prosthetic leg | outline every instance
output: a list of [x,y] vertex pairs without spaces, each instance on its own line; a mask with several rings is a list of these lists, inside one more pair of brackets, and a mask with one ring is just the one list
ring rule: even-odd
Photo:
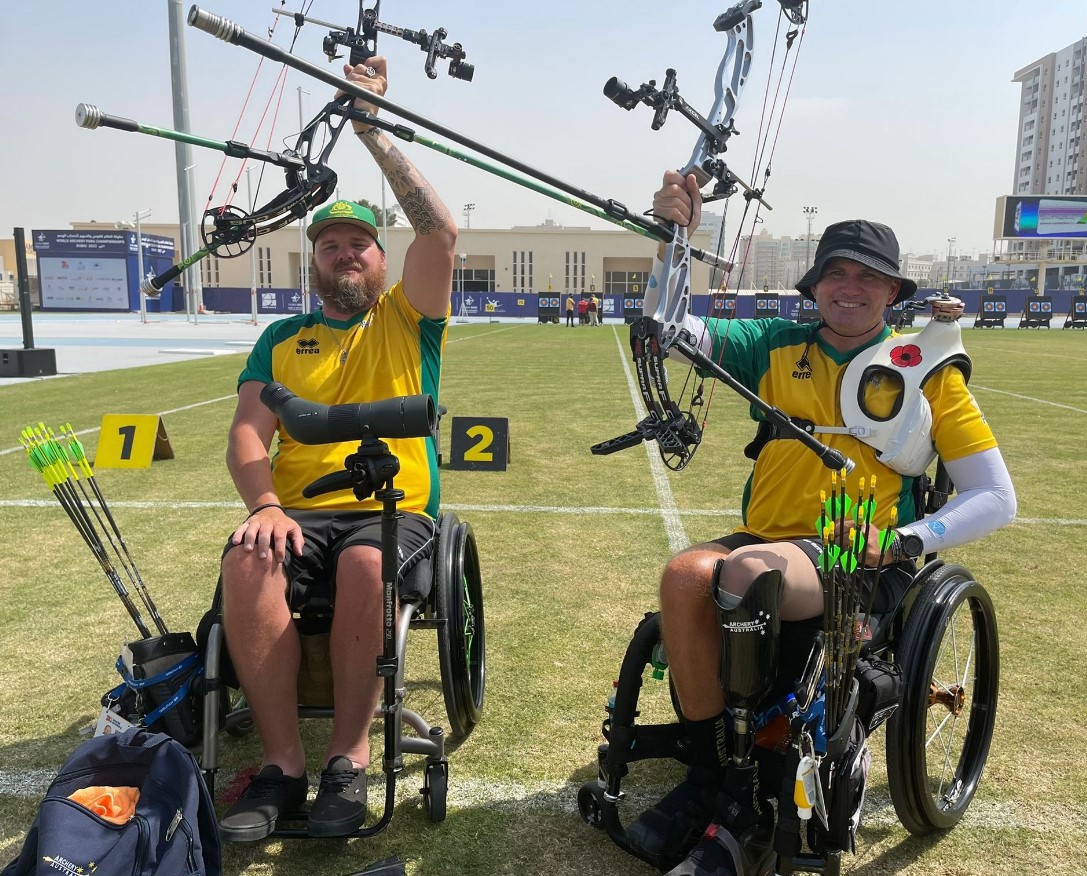
[[773,819],[772,810],[761,800],[757,761],[754,755],[754,729],[751,724],[751,712],[763,702],[772,690],[776,679],[780,630],[780,608],[783,580],[781,571],[769,570],[758,577],[739,601],[722,588],[721,578],[725,564],[722,560],[714,569],[713,597],[719,612],[723,645],[720,681],[732,718],[731,760],[726,770],[724,786],[718,797],[717,817],[690,858],[671,872],[677,875],[723,872],[719,865],[731,858],[732,871],[738,874],[757,872],[769,851]]
[[720,679],[726,702],[733,712],[733,764],[739,764],[749,759],[754,738],[749,723],[750,712],[768,696],[776,679],[780,628],[780,607],[783,579],[780,571],[769,570],[761,574],[752,584],[738,605],[731,605],[736,598],[722,589],[720,579],[725,564],[720,561],[715,569],[713,596],[718,608],[723,637],[723,649]]

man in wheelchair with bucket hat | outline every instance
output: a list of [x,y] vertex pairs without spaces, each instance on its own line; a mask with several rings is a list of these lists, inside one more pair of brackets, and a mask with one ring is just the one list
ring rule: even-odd
[[[898,379],[888,379],[887,369],[849,369],[851,361],[883,344],[893,333],[885,321],[886,309],[915,295],[916,284],[899,273],[899,245],[890,227],[868,220],[849,220],[828,225],[819,242],[812,267],[796,285],[801,294],[817,303],[821,321],[803,326],[786,320],[704,320],[688,315],[685,326],[702,350],[768,403],[811,425],[815,436],[857,463],[857,473],[874,476],[877,513],[865,533],[864,566],[884,566],[875,597],[876,607],[894,605],[913,579],[916,558],[984,537],[1014,519],[1016,502],[1013,484],[992,433],[965,383],[970,363],[960,345],[914,351],[898,343]],[[745,820],[754,790],[723,788],[730,757],[727,705],[722,687],[723,626],[764,600],[780,614],[780,674],[799,675],[819,633],[824,597],[817,562],[824,534],[815,532],[818,503],[803,500],[826,489],[827,473],[819,459],[800,443],[763,420],[747,454],[756,461],[744,495],[742,527],[730,535],[688,548],[668,560],[660,584],[661,629],[672,681],[692,751],[687,779],[634,822],[628,832],[629,842],[652,860],[683,860],[669,872],[674,876],[735,874],[740,855],[733,835],[750,826]],[[700,224],[701,198],[695,177],[668,171],[653,201],[655,218],[688,227],[688,236]],[[935,449],[959,492],[928,518],[913,502],[913,484],[932,460]],[[962,314],[961,301],[934,302],[934,317],[952,321]],[[893,525],[893,541],[881,543],[878,532]],[[761,585],[771,578],[780,583],[771,597]],[[657,303],[649,289],[644,312],[652,313]]]

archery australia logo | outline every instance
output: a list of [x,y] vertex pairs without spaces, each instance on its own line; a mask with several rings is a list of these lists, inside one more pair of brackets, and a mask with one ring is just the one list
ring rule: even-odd
[[296,347],[296,355],[320,355],[319,342],[316,338],[310,338],[308,339],[298,339]]
[[744,621],[734,621],[722,624],[724,630],[729,633],[757,633],[765,636],[770,617],[767,612],[760,610],[752,620]]
[[94,873],[97,868],[97,864],[92,861],[85,865],[78,865],[61,856],[54,857],[43,855],[42,860],[47,869],[56,870],[68,876],[87,876],[87,874]]

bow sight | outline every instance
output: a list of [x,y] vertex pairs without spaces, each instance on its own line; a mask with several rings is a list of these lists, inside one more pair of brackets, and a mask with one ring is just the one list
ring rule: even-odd
[[[723,159],[714,157],[726,151],[729,138],[738,132],[731,116],[750,71],[752,37],[749,15],[762,7],[762,0],[743,0],[717,17],[713,25],[715,31],[729,34],[729,47],[720,65],[716,98],[710,118],[703,117],[680,96],[676,83],[676,70],[668,68],[663,85],[659,90],[654,79],[634,90],[616,77],[610,78],[603,88],[604,96],[628,112],[642,102],[655,110],[651,127],[658,131],[665,123],[669,111],[676,110],[700,129],[703,135],[682,174],[694,173],[701,188],[715,179],[714,189],[704,200],[709,201],[730,197],[740,187],[746,199],[758,201],[769,210],[773,208],[762,198],[763,190],[754,188],[732,173]],[[778,0],[785,18],[793,24],[803,24],[806,19],[807,0]],[[786,37],[791,42],[795,32]]]
[[448,32],[443,28],[437,28],[431,35],[425,30],[411,30],[390,25],[378,20],[380,0],[371,8],[364,8],[360,1],[360,16],[356,28],[345,27],[306,16],[301,13],[289,13],[273,9],[274,14],[292,15],[297,28],[307,22],[330,28],[330,33],[323,40],[322,49],[330,61],[342,57],[338,52],[338,47],[342,46],[350,49],[349,62],[354,67],[377,54],[377,37],[379,32],[399,37],[420,47],[427,55],[424,65],[426,75],[433,80],[438,76],[435,67],[435,59],[451,59],[448,71],[452,77],[470,82],[474,75],[474,65],[465,62],[466,53],[459,42],[449,46],[443,42]]

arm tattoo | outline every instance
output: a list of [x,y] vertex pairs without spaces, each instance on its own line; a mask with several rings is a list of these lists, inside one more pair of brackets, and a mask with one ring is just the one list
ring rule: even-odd
[[425,236],[445,225],[452,225],[451,216],[428,182],[419,172],[385,136],[365,136],[360,138],[372,154],[389,183],[409,222],[419,236]]
[[409,221],[419,236],[424,236],[440,228],[440,223],[438,218],[440,214],[440,205],[436,205],[428,189],[420,187],[411,192],[401,195],[398,199]]

